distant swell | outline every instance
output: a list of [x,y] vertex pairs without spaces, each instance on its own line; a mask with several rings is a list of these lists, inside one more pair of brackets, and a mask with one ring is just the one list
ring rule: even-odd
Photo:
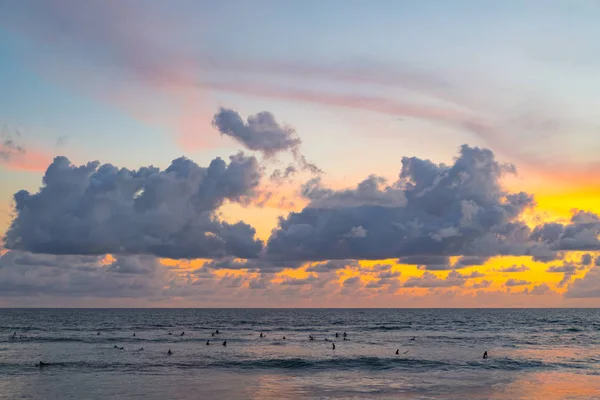
[[[44,368],[54,368],[104,370],[129,370],[144,371],[163,368],[197,369],[208,368],[243,369],[264,369],[305,370],[321,371],[328,370],[362,370],[369,371],[394,369],[416,371],[431,371],[435,370],[448,371],[458,368],[479,370],[483,369],[488,370],[516,371],[532,369],[550,369],[572,367],[574,366],[562,363],[545,363],[540,361],[528,360],[501,359],[482,361],[456,362],[456,363],[440,361],[405,358],[389,358],[367,357],[346,358],[342,357],[320,360],[297,358],[234,360],[198,360],[186,362],[169,358],[162,362],[119,363],[87,362],[82,361],[72,362],[52,362]],[[0,363],[0,370],[9,370],[22,371],[24,367],[36,368],[34,363],[28,365],[7,363]]]

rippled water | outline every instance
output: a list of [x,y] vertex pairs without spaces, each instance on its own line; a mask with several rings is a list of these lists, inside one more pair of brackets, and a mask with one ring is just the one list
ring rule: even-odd
[[[0,399],[104,399],[108,398],[181,399],[213,398],[234,399],[383,398],[506,399],[600,399],[600,310],[590,309],[523,310],[391,309],[378,310],[238,309],[37,310],[0,310]],[[42,368],[35,366],[40,361],[50,364]],[[483,351],[488,351],[490,359],[482,359]],[[210,334],[218,329],[220,333],[213,338]],[[348,340],[343,341],[342,333],[347,332]]]

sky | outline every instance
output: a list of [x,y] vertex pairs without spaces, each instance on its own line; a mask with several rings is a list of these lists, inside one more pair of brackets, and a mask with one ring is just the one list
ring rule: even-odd
[[541,0],[495,2],[426,0],[228,1],[0,0],[0,307],[600,307],[600,96],[600,2],[592,0]]

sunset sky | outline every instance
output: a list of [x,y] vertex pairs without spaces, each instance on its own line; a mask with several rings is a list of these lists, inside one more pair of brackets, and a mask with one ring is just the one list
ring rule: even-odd
[[305,1],[1,0],[0,5],[0,229],[0,306],[122,307],[600,307],[600,188],[600,3],[591,0],[471,1],[367,1],[349,0]]

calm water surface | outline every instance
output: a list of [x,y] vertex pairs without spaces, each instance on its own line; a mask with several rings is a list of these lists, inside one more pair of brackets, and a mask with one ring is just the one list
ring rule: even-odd
[[[122,309],[16,310],[0,310],[0,399],[182,399],[509,399],[600,399],[600,309],[457,310],[453,309],[310,310],[306,309]],[[40,360],[51,364],[41,369],[35,366]],[[482,359],[483,351],[488,351],[490,359]],[[349,340],[341,340],[345,331]],[[218,328],[219,335],[210,336]]]

